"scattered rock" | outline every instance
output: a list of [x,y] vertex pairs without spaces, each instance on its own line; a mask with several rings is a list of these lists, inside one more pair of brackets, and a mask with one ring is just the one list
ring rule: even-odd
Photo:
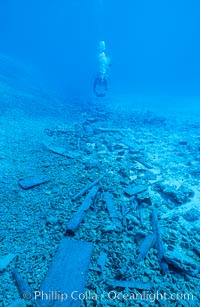
[[155,186],[155,189],[160,192],[161,192],[161,195],[165,197],[163,198],[167,198],[176,204],[181,205],[187,202],[194,196],[194,191],[189,188],[183,185],[178,188],[178,189],[174,186],[167,185],[161,184],[159,184]]
[[133,196],[138,194],[147,190],[147,187],[143,185],[140,185],[136,186],[131,186],[127,188],[124,190],[125,194],[127,194],[129,196]]
[[117,229],[116,225],[112,223],[109,223],[103,227],[102,230],[102,231],[106,233],[107,232],[116,232],[117,230]]
[[137,199],[140,205],[140,203],[145,203],[149,205],[151,205],[151,199],[148,191],[147,191],[137,194]]
[[90,123],[94,123],[98,121],[99,120],[95,117],[87,117],[86,120]]
[[188,256],[187,255],[179,246],[176,246],[173,251],[168,251],[166,252],[164,257],[167,263],[171,265],[176,269],[183,273],[184,273],[188,274],[192,276],[196,276],[200,271],[200,267],[198,263],[199,262],[194,261],[194,259]]
[[198,220],[200,217],[200,211],[196,210],[198,209],[192,208],[191,209],[187,211],[183,214],[183,218],[188,221],[191,222]]
[[20,179],[18,182],[21,187],[25,190],[31,189],[35,187],[45,183],[49,181],[49,180],[46,176],[42,175],[36,175],[36,176],[25,179]]
[[55,216],[47,216],[46,219],[46,223],[52,225],[56,225],[58,222],[58,218]]

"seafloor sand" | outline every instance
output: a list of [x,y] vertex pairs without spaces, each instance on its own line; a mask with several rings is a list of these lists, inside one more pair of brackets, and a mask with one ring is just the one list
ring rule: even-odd
[[[200,299],[199,286],[200,268],[199,263],[200,247],[200,166],[200,126],[195,108],[184,102],[187,112],[174,106],[177,100],[170,98],[171,106],[160,110],[159,99],[154,104],[145,98],[130,97],[126,98],[109,98],[102,101],[91,99],[82,101],[77,99],[62,101],[31,90],[22,91],[4,82],[0,84],[1,105],[0,124],[0,151],[1,167],[0,186],[1,220],[0,243],[0,272],[0,306],[7,306],[21,297],[12,276],[12,272],[15,266],[34,291],[39,289],[66,230],[69,221],[84,200],[84,196],[76,202],[71,202],[71,196],[102,175],[106,175],[100,183],[100,190],[96,203],[86,212],[84,220],[71,238],[94,242],[94,248],[85,291],[98,294],[105,294],[104,299],[95,301],[83,300],[81,306],[197,306]],[[106,293],[113,290],[122,293],[134,292],[134,289],[120,287],[114,288],[107,283],[111,279],[131,281],[153,282],[152,292],[193,294],[193,298],[173,301],[158,300],[154,302],[149,300],[112,300],[107,298]],[[169,271],[161,275],[158,249],[151,247],[144,259],[136,265],[135,260],[138,255],[138,248],[146,236],[153,231],[151,217],[154,208],[157,212],[159,233],[164,246],[164,255],[168,256]],[[24,190],[19,186],[18,180],[42,173],[49,178],[49,182],[29,190]],[[117,223],[109,215],[103,199],[103,192],[108,190],[113,196],[113,203],[118,213]],[[95,270],[101,250],[107,254],[105,266],[101,273]],[[147,191],[137,194],[133,200],[125,191],[129,187],[142,186]],[[73,159],[53,153],[50,149],[59,148],[79,155]],[[11,254],[17,255],[12,261],[4,266],[4,256]],[[23,300],[16,306],[24,306]]]

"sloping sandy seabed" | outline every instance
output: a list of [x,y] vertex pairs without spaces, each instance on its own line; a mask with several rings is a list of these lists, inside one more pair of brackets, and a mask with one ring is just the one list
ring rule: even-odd
[[[85,291],[99,295],[113,290],[119,293],[141,293],[141,289],[135,289],[110,286],[108,280],[140,281],[144,283],[152,283],[151,292],[193,294],[180,300],[130,300],[109,299],[107,295],[102,299],[93,300],[88,298],[82,300],[81,306],[198,306],[200,298],[199,288],[200,267],[199,263],[200,249],[200,164],[200,126],[198,110],[191,104],[195,99],[159,98],[125,97],[108,98],[100,101],[93,98],[85,100],[75,99],[63,100],[49,96],[36,89],[23,90],[15,87],[4,79],[0,84],[1,109],[0,114],[0,156],[1,164],[0,187],[1,219],[0,242],[0,285],[0,305],[5,307],[17,300],[16,306],[25,306],[24,300],[19,301],[20,295],[11,272],[16,268],[34,291],[38,290],[47,273],[49,267],[62,239],[66,234],[67,225],[82,203],[85,196],[75,202],[71,202],[71,196],[102,175],[106,175],[99,184],[100,188],[96,201],[86,213],[84,219],[73,235],[67,235],[71,239],[93,242],[94,246]],[[135,262],[140,252],[140,247],[146,236],[154,232],[151,216],[154,209],[158,216],[158,227],[169,271],[161,272],[159,253],[155,244],[148,248],[142,260]],[[48,182],[28,190],[22,190],[17,181],[39,174],[48,177]],[[105,190],[112,194],[112,201],[118,215],[117,224],[109,214],[103,197]],[[106,254],[105,266],[95,270],[99,256],[102,251]],[[56,150],[70,152],[71,158],[56,153]],[[132,190],[139,187],[143,189],[137,193]],[[32,306],[34,301],[26,302]],[[10,256],[11,261],[5,261]]]

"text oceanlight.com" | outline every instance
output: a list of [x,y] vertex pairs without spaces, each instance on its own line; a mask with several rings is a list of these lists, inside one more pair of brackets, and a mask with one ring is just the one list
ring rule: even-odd
[[147,291],[143,291],[142,293],[132,292],[118,292],[114,290],[108,292],[104,292],[101,294],[97,294],[93,292],[88,291],[81,293],[75,290],[70,293],[63,293],[59,291],[50,291],[46,292],[42,291],[35,291],[32,296],[35,300],[40,299],[46,301],[61,301],[61,302],[69,300],[79,301],[87,300],[96,301],[105,299],[113,301],[138,301],[140,300],[152,302],[159,301],[168,301],[166,300],[175,301],[192,301],[194,298],[193,294],[189,293],[180,293],[182,292],[174,293],[159,292],[157,291],[153,292]]

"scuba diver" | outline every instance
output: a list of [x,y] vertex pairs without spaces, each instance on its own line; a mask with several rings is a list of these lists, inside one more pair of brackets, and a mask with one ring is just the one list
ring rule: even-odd
[[98,72],[94,80],[93,89],[94,92],[97,97],[104,97],[106,94],[108,90],[108,83],[110,67],[110,58],[106,56],[105,52],[106,48],[105,41],[100,41],[99,46],[98,57],[98,61],[99,65]]

